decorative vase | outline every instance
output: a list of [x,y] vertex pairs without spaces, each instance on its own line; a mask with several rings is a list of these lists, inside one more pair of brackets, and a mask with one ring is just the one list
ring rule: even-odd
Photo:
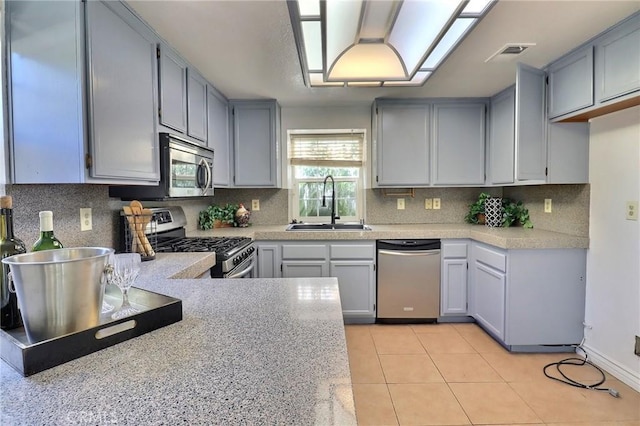
[[485,225],[489,227],[500,227],[502,223],[503,211],[502,202],[502,198],[498,197],[490,197],[485,202]]
[[236,212],[235,216],[235,220],[239,227],[247,227],[249,224],[250,216],[251,212],[245,208],[243,204],[239,204],[239,208]]
[[477,223],[483,225],[486,223],[486,217],[484,213],[479,213],[476,215],[477,221]]

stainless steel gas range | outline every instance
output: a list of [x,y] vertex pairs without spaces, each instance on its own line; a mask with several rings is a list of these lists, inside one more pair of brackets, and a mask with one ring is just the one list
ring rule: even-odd
[[[216,252],[216,264],[210,271],[211,278],[252,278],[256,260],[255,247],[251,238],[245,237],[186,237],[186,217],[182,208],[178,206],[151,208],[155,222],[155,236],[157,243],[156,252]],[[152,228],[148,227],[145,232],[150,233]],[[121,250],[126,252],[126,248],[121,244]],[[124,230],[124,224],[120,227]],[[121,236],[121,242],[125,239]]]

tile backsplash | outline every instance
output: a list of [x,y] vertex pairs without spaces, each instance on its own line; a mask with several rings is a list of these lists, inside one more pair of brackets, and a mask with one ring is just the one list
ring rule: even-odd
[[[588,236],[590,185],[536,185],[498,188],[415,188],[415,197],[405,196],[405,210],[397,210],[397,196],[385,196],[381,189],[366,189],[366,222],[372,224],[463,223],[469,205],[476,200],[479,193],[485,191],[495,195],[522,201],[528,209],[535,228],[583,236]],[[5,192],[14,197],[14,219],[15,233],[29,247],[37,240],[39,231],[38,211],[43,210],[52,210],[54,215],[54,227],[56,235],[66,246],[104,246],[115,247],[118,243],[119,211],[125,202],[108,197],[108,185],[6,185]],[[288,189],[257,189],[216,189],[215,196],[201,199],[160,202],[144,202],[145,206],[180,205],[186,210],[188,231],[197,229],[198,213],[210,204],[243,203],[250,209],[252,199],[260,199],[260,211],[252,211],[251,221],[252,225],[284,225],[290,221],[288,210]],[[80,217],[79,208],[91,207],[93,217],[93,231],[80,231]],[[440,198],[442,207],[438,210],[426,210],[424,206],[425,198]],[[552,213],[544,213],[544,198],[551,198],[553,204]]]

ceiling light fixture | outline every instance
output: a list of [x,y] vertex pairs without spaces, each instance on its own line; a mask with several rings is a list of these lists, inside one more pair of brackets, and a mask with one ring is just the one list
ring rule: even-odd
[[287,0],[291,20],[305,83],[309,87],[421,86],[494,4],[494,0]]

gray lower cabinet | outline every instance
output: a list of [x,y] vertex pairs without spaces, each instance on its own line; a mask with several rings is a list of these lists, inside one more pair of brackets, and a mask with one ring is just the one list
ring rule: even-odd
[[192,137],[201,141],[207,142],[207,82],[199,73],[192,68],[189,68],[187,74],[187,134]]
[[512,351],[545,351],[545,345],[570,345],[580,343],[583,336],[583,327],[585,295],[586,249],[532,249],[506,250],[473,241],[471,253],[470,296],[469,301],[470,313],[481,326]]
[[621,96],[640,90],[640,13],[637,13],[634,17],[608,32],[597,40],[595,46],[595,89],[597,102],[604,103]]
[[10,140],[12,144],[12,183],[122,183],[153,184],[159,180],[159,156],[156,129],[157,91],[156,36],[120,2],[87,2],[7,2],[9,74],[9,95],[11,111]]
[[550,119],[585,108],[592,106],[594,102],[593,77],[593,47],[589,45],[557,61],[550,65],[547,71],[548,75],[549,87],[548,114]]
[[184,134],[187,134],[187,64],[178,54],[165,44],[162,44],[158,49],[160,82],[159,86],[160,100],[160,106],[159,115],[161,124]]
[[485,180],[485,115],[487,107],[486,103],[480,102],[455,102],[457,103],[433,104],[433,127],[434,177],[433,184],[438,185],[464,185],[483,184]]
[[233,186],[238,187],[280,187],[279,149],[280,121],[280,108],[275,100],[259,101],[251,101],[231,100],[230,105],[232,110],[233,152],[234,164],[233,177]]
[[326,261],[314,260],[302,260],[298,261],[292,260],[282,260],[282,277],[285,278],[318,277],[324,277],[328,276],[328,264]]
[[225,97],[214,89],[212,86],[208,86],[207,93],[207,140],[208,146],[214,150],[213,181],[215,187],[226,187],[230,186],[231,167],[231,150],[230,141],[228,103]]
[[281,264],[280,245],[276,243],[272,243],[256,242],[257,250],[257,277],[262,278],[277,278],[281,277]]
[[379,101],[374,106],[374,152],[376,156],[375,186],[382,187],[425,186],[430,184],[430,104],[420,103],[387,103]]
[[375,241],[344,241],[340,242],[324,241],[294,241],[264,242],[258,241],[258,274],[259,278],[290,277],[338,277],[340,295],[345,323],[373,323],[376,317],[375,296],[376,283],[375,274]]
[[441,293],[440,314],[442,317],[453,316],[467,316],[468,297],[467,295],[468,281],[468,262],[467,258],[468,254],[469,240],[442,240],[441,243]]

